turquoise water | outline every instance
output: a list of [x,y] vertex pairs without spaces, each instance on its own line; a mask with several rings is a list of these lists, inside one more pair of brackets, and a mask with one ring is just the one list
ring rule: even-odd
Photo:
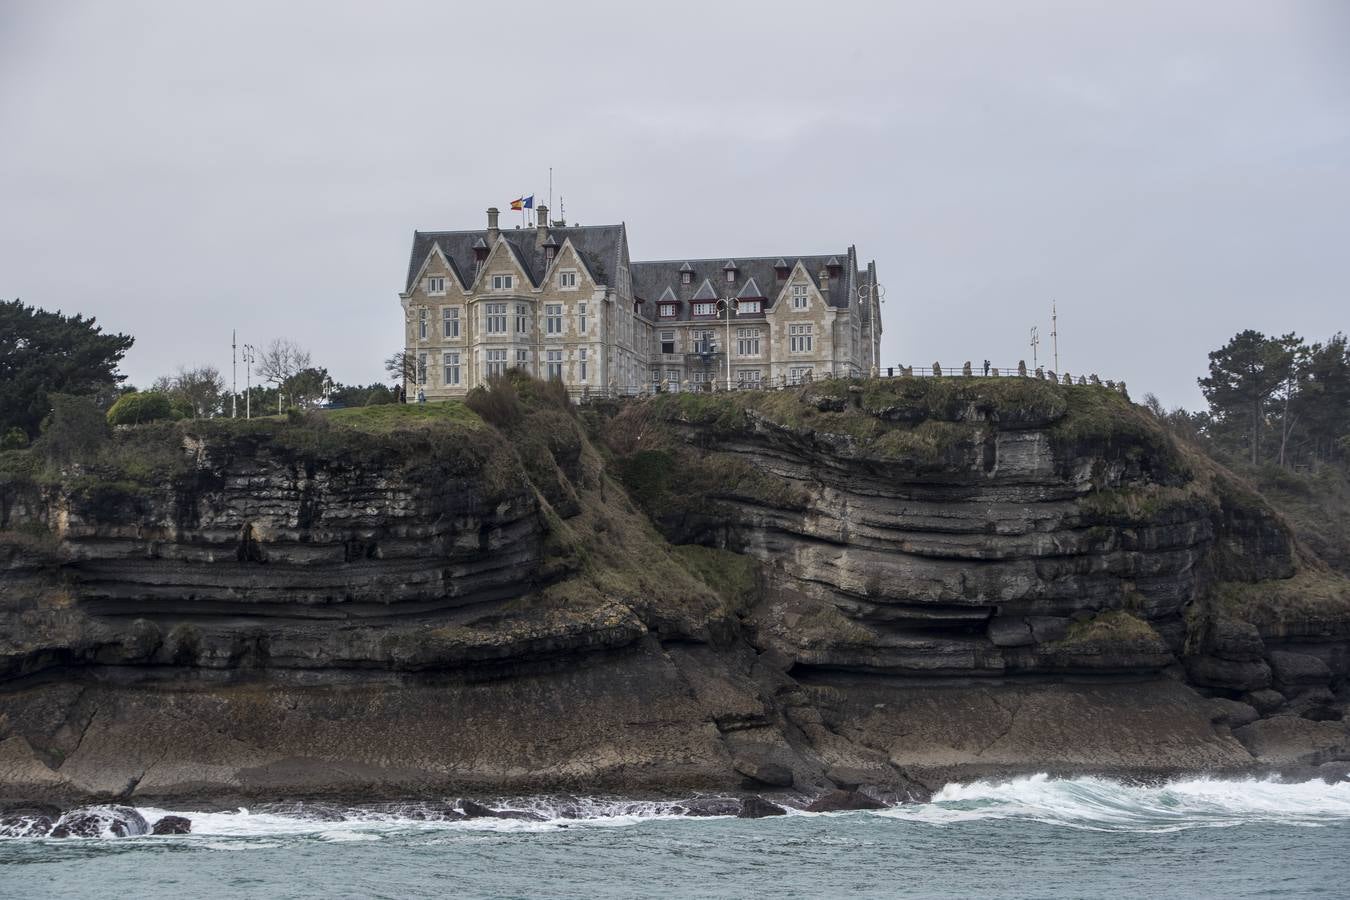
[[[1185,781],[1147,789],[1094,779],[1030,779],[945,789],[929,804],[872,812],[790,816],[758,820],[668,817],[660,804],[594,802],[595,818],[528,822],[489,820],[435,824],[351,810],[346,821],[323,821],[248,812],[192,814],[195,834],[181,837],[0,841],[0,894],[6,897],[536,897],[1187,897],[1350,896],[1350,784]],[[521,801],[514,805],[549,811],[548,801]]]

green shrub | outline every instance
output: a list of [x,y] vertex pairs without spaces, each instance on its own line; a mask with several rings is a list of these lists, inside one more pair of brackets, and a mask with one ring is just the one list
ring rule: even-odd
[[524,411],[516,385],[516,379],[509,374],[489,376],[486,385],[473,388],[465,397],[465,404],[485,421],[495,426],[504,428],[514,425],[522,418]]
[[107,412],[107,422],[112,425],[133,425],[175,418],[173,406],[168,396],[160,392],[149,391],[145,392],[133,392],[122,395]]
[[26,448],[29,442],[27,434],[22,428],[15,426],[7,430],[0,438],[0,450],[16,450]]
[[43,423],[43,432],[35,446],[48,460],[58,463],[92,458],[108,439],[108,426],[103,414],[94,400],[84,397],[61,394],[49,394],[49,401],[52,405],[52,412]]

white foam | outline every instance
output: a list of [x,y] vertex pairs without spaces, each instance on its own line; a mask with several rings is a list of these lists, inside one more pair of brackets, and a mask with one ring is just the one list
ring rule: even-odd
[[[1327,784],[1318,780],[1292,784],[1260,779],[1228,780],[1205,778],[1177,780],[1151,786],[1127,784],[1103,778],[1052,779],[1043,774],[1000,781],[983,781],[945,786],[929,803],[900,806],[874,812],[812,814],[789,808],[789,816],[869,816],[939,827],[974,821],[1012,819],[1087,830],[1157,832],[1258,823],[1315,826],[1350,820],[1350,783]],[[447,821],[412,818],[401,812],[364,809],[345,810],[342,822],[244,809],[212,813],[143,808],[139,811],[150,823],[165,815],[182,815],[192,820],[192,836],[213,839],[206,846],[217,846],[220,838],[236,839],[235,845],[267,846],[261,839],[296,837],[328,841],[373,841],[391,833],[417,833],[432,838],[477,832],[538,833],[569,827],[625,827],[671,819],[689,823],[712,822],[721,817],[683,817],[677,801],[630,801],[601,798],[517,798],[493,802],[494,808],[530,811],[542,817],[541,821],[489,818]]]
[[1200,827],[1226,827],[1263,822],[1312,826],[1350,819],[1350,783],[1327,784],[1319,780],[1290,784],[1264,779],[1227,780],[1202,778],[1169,781],[1158,785],[1130,785],[1103,778],[1050,779],[1046,774],[1000,781],[983,781],[943,787],[929,804],[893,808],[880,814],[938,825],[984,819],[1020,819],[1082,829],[1161,832]]

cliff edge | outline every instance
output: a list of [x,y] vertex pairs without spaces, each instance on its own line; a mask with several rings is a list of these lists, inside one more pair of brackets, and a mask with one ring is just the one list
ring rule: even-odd
[[455,792],[607,791],[633,793],[779,788],[814,793],[844,785],[903,800],[949,778],[1028,771],[1145,775],[1332,764],[1349,756],[1343,722],[1350,600],[1344,581],[1299,546],[1276,512],[1236,478],[1177,442],[1115,391],[1018,379],[906,379],[826,382],[793,391],[661,396],[575,410],[551,387],[512,375],[465,404],[374,407],[253,421],[195,421],[122,429],[59,465],[36,450],[4,453],[0,470],[0,799],[231,800],[307,796],[370,798]]

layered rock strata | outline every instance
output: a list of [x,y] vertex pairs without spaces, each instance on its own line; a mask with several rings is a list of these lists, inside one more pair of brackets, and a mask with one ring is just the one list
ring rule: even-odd
[[[857,791],[882,802],[916,798],[947,778],[1026,771],[1146,774],[1338,763],[1347,656],[1340,582],[1300,555],[1278,516],[1219,469],[1182,451],[1139,411],[1106,389],[973,380],[948,386],[904,380],[819,385],[799,392],[654,398],[572,414],[528,382],[485,423],[461,406],[290,421],[161,425],[122,432],[87,459],[58,465],[33,458],[0,482],[0,798],[60,801],[407,797],[477,792],[750,790]],[[1279,590],[1315,584],[1318,601],[1286,602]]]

